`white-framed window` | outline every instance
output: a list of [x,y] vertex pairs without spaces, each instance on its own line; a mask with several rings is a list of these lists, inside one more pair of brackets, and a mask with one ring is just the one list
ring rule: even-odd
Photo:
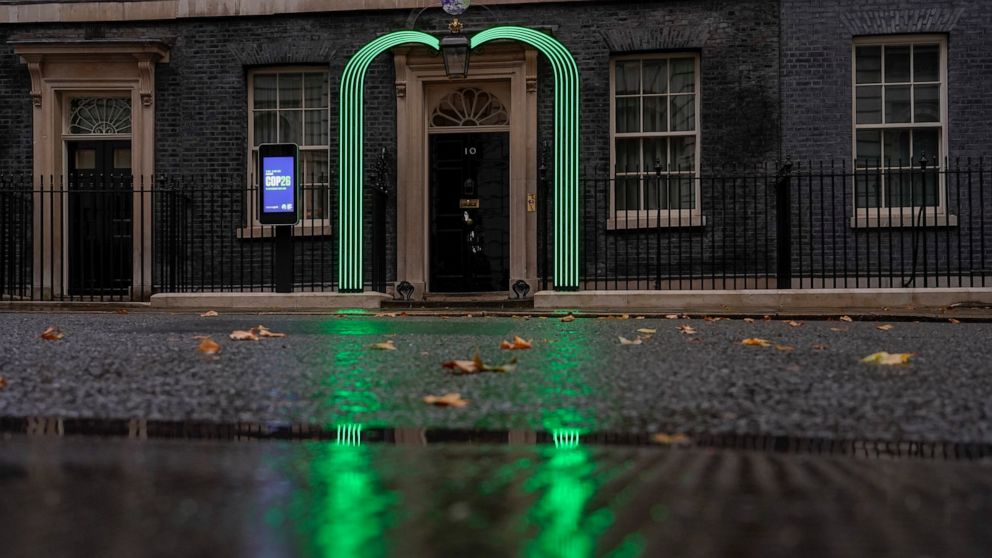
[[[855,209],[862,213],[870,214],[880,211],[907,211],[925,207],[941,213],[945,208],[946,186],[939,171],[947,157],[947,48],[945,37],[937,35],[914,35],[910,36],[862,37],[855,39],[852,49],[853,152],[855,165]],[[922,157],[927,159],[929,172],[920,172]]]
[[[302,225],[330,225],[329,114],[329,72],[322,68],[300,67],[252,69],[248,76],[249,175],[253,188],[258,161],[258,145],[265,143],[295,143],[300,146],[301,169]],[[251,207],[255,204],[254,196],[249,196]]]
[[611,113],[611,164],[615,177],[614,187],[610,193],[611,208],[615,219],[625,219],[650,223],[656,217],[680,219],[699,212],[700,108],[700,59],[696,53],[666,53],[616,56],[610,62]]

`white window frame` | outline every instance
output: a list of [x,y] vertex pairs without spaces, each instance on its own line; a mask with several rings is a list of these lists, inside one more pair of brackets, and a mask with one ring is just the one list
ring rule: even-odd
[[[677,51],[662,53],[644,53],[612,56],[609,65],[609,81],[610,175],[609,202],[610,214],[607,224],[609,230],[635,228],[704,226],[705,221],[701,214],[700,181],[701,135],[701,65],[699,52]],[[641,81],[641,91],[638,95],[641,100],[641,131],[617,133],[616,128],[617,96],[616,91],[616,62],[635,60],[641,61],[667,59],[692,58],[694,65],[694,131],[671,131],[671,108],[666,109],[666,117],[669,121],[668,132],[644,132],[643,87],[643,74]],[[671,137],[691,137],[695,138],[694,167],[691,172],[663,171],[663,176],[691,176],[693,192],[693,206],[688,209],[645,209],[645,177],[656,176],[652,171],[621,173],[616,172],[616,139],[670,138]],[[639,194],[641,198],[640,210],[617,210],[616,205],[616,178],[640,176]],[[643,160],[643,141],[641,145]]]
[[[274,234],[274,226],[259,224],[257,208],[257,189],[257,184],[250,184],[257,173],[255,162],[258,148],[254,143],[254,80],[257,75],[321,73],[326,75],[328,90],[328,122],[330,122],[330,97],[332,93],[329,69],[324,66],[303,66],[278,66],[250,69],[247,75],[247,116],[248,126],[247,145],[248,149],[246,162],[249,192],[255,195],[248,195],[247,205],[251,216],[250,225],[243,228],[240,232],[241,238],[260,237],[268,237]],[[294,235],[304,236],[327,235],[332,234],[332,207],[331,198],[334,186],[330,166],[330,132],[328,129],[328,144],[321,146],[300,146],[300,152],[323,150],[327,152],[328,167],[327,172],[327,216],[319,219],[306,218],[307,202],[305,198],[301,204],[303,214],[300,221],[294,228]],[[301,184],[312,186],[307,177],[302,177]],[[299,109],[286,109],[305,111],[305,99]]]
[[[855,177],[852,181],[852,205],[854,210],[852,227],[910,226],[913,217],[920,213],[921,207],[897,206],[885,206],[885,182],[879,194],[879,204],[875,207],[858,207],[857,192],[857,131],[862,130],[917,129],[937,129],[939,134],[938,144],[941,152],[936,160],[928,161],[928,167],[944,172],[944,162],[949,160],[948,133],[948,49],[946,36],[938,34],[913,35],[869,36],[855,37],[851,46],[851,142],[852,166]],[[883,120],[878,124],[857,124],[857,48],[867,46],[906,46],[936,44],[940,47],[939,62],[940,122],[918,123],[884,123],[885,91],[885,58],[883,49],[881,72],[882,83],[859,85],[882,85],[882,100]],[[956,224],[956,218],[947,215],[946,177],[943,172],[938,172],[937,206],[926,206],[922,208],[929,223],[936,226]],[[910,81],[910,103],[911,119],[915,120],[915,81]],[[887,171],[898,171],[910,167],[888,166],[882,161],[883,180]],[[911,57],[911,71],[915,71]],[[919,82],[926,85],[934,82]]]

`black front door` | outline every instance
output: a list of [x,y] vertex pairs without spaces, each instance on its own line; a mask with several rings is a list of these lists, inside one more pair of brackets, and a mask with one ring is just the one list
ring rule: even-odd
[[69,295],[97,296],[126,294],[131,285],[132,265],[132,204],[131,153],[130,142],[122,141],[68,142],[68,279]]
[[430,177],[431,193],[430,238],[430,278],[429,289],[433,292],[479,292],[508,290],[509,274],[509,167],[508,132],[495,133],[439,134],[430,136]]

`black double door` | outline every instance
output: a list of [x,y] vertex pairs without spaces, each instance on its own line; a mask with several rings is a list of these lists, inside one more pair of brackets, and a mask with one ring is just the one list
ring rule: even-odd
[[509,290],[509,133],[437,134],[430,136],[430,262],[429,289],[433,292],[480,292]]
[[132,275],[132,222],[133,214],[130,141],[81,141],[68,143],[67,149],[69,177],[67,182],[68,228],[68,289],[70,295],[104,296],[126,294],[131,285]]

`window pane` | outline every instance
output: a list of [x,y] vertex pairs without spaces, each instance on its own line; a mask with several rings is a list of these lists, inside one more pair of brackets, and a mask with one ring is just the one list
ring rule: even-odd
[[616,76],[615,81],[616,93],[621,95],[626,94],[636,94],[640,93],[640,61],[616,62]]
[[643,171],[655,174],[657,165],[660,165],[661,172],[668,171],[668,150],[666,138],[644,138],[644,150]]
[[693,179],[692,175],[673,175],[668,177],[670,198],[669,203],[673,208],[680,209],[692,209],[694,206],[694,196]]
[[671,97],[671,131],[691,131],[695,129],[695,114],[694,95],[679,95]]
[[884,139],[884,162],[885,166],[910,166],[912,163],[910,148],[910,130],[906,129],[902,130],[885,130],[883,135]]
[[322,73],[309,73],[305,75],[305,107],[311,109],[316,108],[328,108],[328,92],[327,75]]
[[885,46],[885,80],[887,83],[898,82],[910,82],[910,53],[911,47],[908,45],[904,46]]
[[914,97],[915,108],[914,109],[915,122],[940,122],[940,104],[939,99],[940,89],[940,85],[923,85],[921,86],[915,86]]
[[667,131],[667,97],[663,96],[652,96],[643,98],[644,114],[644,132],[663,132]]
[[[660,176],[653,174],[649,174],[644,179],[644,187],[645,209],[651,210],[655,210],[659,209],[659,190],[660,190],[664,180],[664,175]],[[663,205],[660,209],[664,209]]]
[[277,77],[274,75],[256,75],[254,78],[254,109],[276,109],[276,83]]
[[616,98],[616,131],[621,133],[626,132],[640,132],[640,97],[634,97],[632,98]]
[[885,86],[885,123],[907,123],[911,121],[910,86]]
[[881,83],[881,46],[856,47],[856,83]]
[[878,207],[879,203],[879,198],[881,174],[880,172],[870,170],[867,172],[858,172],[855,176],[855,193],[856,207],[863,208]]
[[279,74],[279,108],[300,108],[302,105],[302,74]]
[[673,137],[670,139],[671,151],[670,161],[672,162],[671,171],[694,171],[695,165],[695,137],[690,136],[688,137]]
[[856,122],[859,124],[877,124],[882,122],[881,105],[881,86],[860,86],[856,88]]
[[304,187],[302,194],[305,219],[328,219],[328,154],[326,150],[305,150],[300,153],[303,160],[303,179]]
[[618,139],[616,142],[616,172],[619,173],[637,172],[640,167],[640,139]]
[[920,173],[909,170],[891,171],[886,174],[886,189],[885,187],[886,198],[885,202],[887,207],[907,207],[920,206],[922,202],[921,189],[914,193],[914,183],[920,179]]
[[307,110],[305,113],[305,130],[304,145],[328,145],[328,110]]
[[880,164],[881,156],[881,131],[877,130],[859,130],[856,136],[856,168],[861,169],[866,167],[871,168],[876,167]]
[[279,141],[283,143],[291,143],[302,144],[302,111],[279,111]]
[[263,143],[277,143],[277,131],[276,118],[277,113],[274,111],[266,111],[264,112],[255,112],[253,127],[254,141],[253,145],[256,146]]
[[935,129],[915,129],[913,132],[913,154],[917,162],[925,156],[928,162],[928,166],[940,166],[942,157],[939,145],[939,130]]
[[939,81],[940,59],[940,50],[939,45],[916,45],[914,48],[914,81]]
[[636,210],[640,208],[639,197],[639,179],[636,177],[617,177],[616,182],[615,204],[617,210]]
[[690,58],[683,59],[673,59],[670,61],[671,75],[671,83],[670,92],[675,93],[685,92],[684,93],[694,92],[694,59]]
[[668,61],[663,59],[661,60],[645,60],[643,64],[644,93],[667,93],[668,69]]

